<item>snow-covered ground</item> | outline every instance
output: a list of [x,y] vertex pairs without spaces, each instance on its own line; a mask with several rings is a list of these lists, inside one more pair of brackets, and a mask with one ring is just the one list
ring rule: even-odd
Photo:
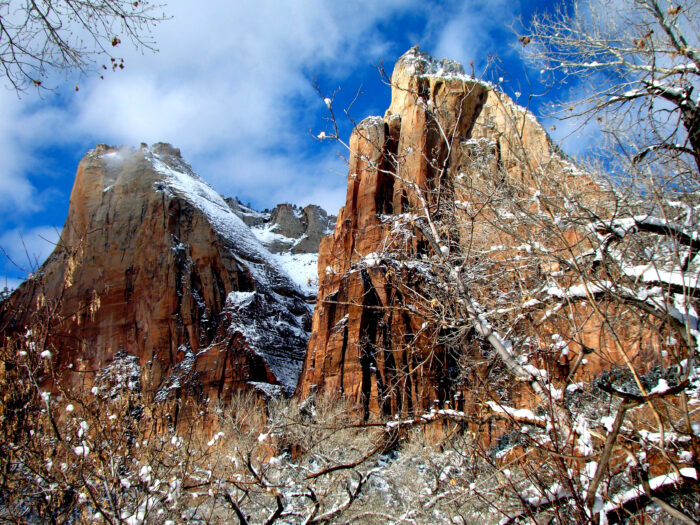
[[263,245],[269,245],[276,242],[286,244],[291,248],[297,241],[297,239],[287,237],[281,234],[276,232],[276,224],[268,224],[270,223],[257,227],[250,228],[253,233]]

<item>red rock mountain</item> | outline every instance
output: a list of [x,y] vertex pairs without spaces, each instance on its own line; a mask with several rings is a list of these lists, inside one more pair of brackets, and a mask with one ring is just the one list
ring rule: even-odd
[[[33,319],[51,323],[49,343],[55,348],[54,363],[64,380],[73,385],[91,382],[91,372],[105,368],[116,360],[136,365],[143,390],[159,400],[190,394],[202,399],[224,399],[233,391],[257,385],[268,391],[294,392],[305,352],[311,311],[303,292],[222,198],[198,177],[182,159],[179,150],[163,143],[133,151],[100,145],[80,162],[71,196],[69,214],[58,245],[41,269],[0,306],[0,330],[6,334],[21,332]],[[52,319],[41,319],[47,305],[60,304]]]
[[[411,226],[414,210],[422,209],[415,187],[429,191],[442,176],[454,190],[457,199],[470,200],[469,196],[460,197],[456,177],[471,181],[474,161],[486,162],[514,177],[522,176],[523,168],[516,146],[525,149],[533,162],[561,161],[552,150],[546,132],[526,110],[514,104],[506,95],[489,85],[466,75],[460,64],[444,59],[439,61],[413,47],[397,61],[392,77],[392,101],[384,117],[370,117],[361,122],[352,134],[347,195],[333,234],[322,240],[319,257],[319,298],[314,314],[311,338],[297,394],[304,397],[315,391],[342,395],[363,406],[367,417],[371,414],[417,413],[428,409],[435,400],[442,403],[454,396],[455,357],[429,343],[422,335],[424,319],[405,303],[409,299],[389,277],[387,264],[381,264],[381,253],[400,251],[414,260],[410,265],[400,265],[401,282],[415,289],[421,288],[422,262],[432,251],[417,225]],[[409,224],[402,240],[392,231],[398,218]],[[452,201],[451,213],[460,214]]]

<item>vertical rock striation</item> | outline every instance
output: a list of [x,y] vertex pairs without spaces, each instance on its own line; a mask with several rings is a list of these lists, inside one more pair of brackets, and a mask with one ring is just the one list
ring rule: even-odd
[[140,369],[142,389],[159,401],[192,394],[201,399],[226,399],[233,391],[267,383],[290,393],[294,391],[308,340],[310,309],[301,290],[217,193],[201,180],[181,158],[179,150],[163,143],[133,151],[100,145],[80,162],[70,201],[69,215],[57,248],[36,274],[0,305],[0,329],[5,334],[19,331],[43,312],[42,305],[59,304],[56,315],[51,318],[50,341],[58,350],[54,364],[67,384],[91,383],[94,371],[105,368],[116,357],[132,356]]
[[[552,154],[547,134],[528,112],[489,85],[466,75],[461,65],[445,59],[438,61],[415,48],[400,57],[393,72],[391,105],[384,117],[368,117],[357,126],[350,139],[351,151],[346,202],[340,212],[334,233],[323,239],[319,252],[319,299],[314,313],[312,333],[297,394],[306,396],[315,391],[343,395],[361,405],[367,418],[373,413],[387,414],[421,412],[437,401],[442,402],[454,395],[455,357],[422,339],[423,318],[407,302],[407,298],[379,260],[394,251],[413,255],[411,264],[399,264],[402,284],[420,289],[431,248],[417,226],[400,239],[390,233],[395,218],[410,219],[422,210],[418,190],[434,193],[439,186],[449,186],[460,197],[454,181],[457,176],[471,177],[470,168],[477,156],[514,176],[525,176],[519,148],[526,148],[529,159],[544,163]],[[486,143],[490,156],[481,151]]]

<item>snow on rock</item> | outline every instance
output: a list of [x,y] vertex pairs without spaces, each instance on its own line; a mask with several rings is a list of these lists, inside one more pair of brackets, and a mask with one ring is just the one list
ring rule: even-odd
[[230,292],[227,297],[227,302],[231,305],[235,305],[239,306],[247,304],[252,300],[256,292],[234,291],[236,292]]
[[[261,282],[268,282],[273,285],[293,285],[293,280],[277,267],[271,253],[265,249],[248,227],[231,209],[221,196],[191,170],[189,166],[178,158],[170,156],[165,160],[162,155],[150,152],[151,159],[154,169],[163,176],[163,180],[167,183],[167,188],[186,200],[204,213],[218,234],[233,245],[237,255],[241,256],[249,262],[249,268]],[[159,186],[160,191],[166,189]]]
[[273,243],[280,243],[290,246],[296,242],[294,238],[287,237],[276,231],[276,224],[272,224],[268,223],[268,224],[253,228],[252,231],[255,236],[262,244],[267,246]]
[[296,253],[292,251],[301,239],[287,237],[275,231],[276,225],[267,224],[261,227],[252,228],[253,233],[264,246],[274,246],[283,251],[272,253],[272,257],[276,260],[278,265],[283,269],[300,289],[308,296],[316,296],[318,289],[318,253]]
[[287,203],[276,206],[268,215],[267,219],[253,228],[253,232],[267,249],[273,253],[289,252],[294,253],[317,253],[319,246],[322,237],[332,232],[334,227],[336,218],[318,206],[314,205],[309,205],[303,208]]
[[447,59],[437,59],[425,52],[421,52],[418,46],[414,46],[399,59],[399,62],[406,72],[420,76],[439,77],[449,79],[455,79],[472,82],[476,81],[475,78],[465,73],[463,66],[458,62]]
[[252,351],[263,359],[287,395],[291,395],[295,390],[305,354],[309,335],[307,331],[310,309],[306,310],[305,314],[299,315],[290,309],[281,307],[280,296],[261,293],[231,292],[226,301],[226,311],[231,317],[231,323],[228,329],[229,336],[240,334],[245,338],[246,344]]
[[194,371],[196,361],[196,357],[192,350],[183,345],[177,350],[184,353],[184,358],[173,368],[172,372],[166,379],[165,383],[156,393],[154,397],[154,401],[163,401],[168,398],[169,394],[173,391],[179,389],[188,384]]
[[250,227],[259,226],[270,220],[270,212],[260,212],[242,203],[236,198],[224,198],[225,201],[231,209],[244,223]]
[[287,273],[299,288],[308,296],[316,296],[318,292],[318,253],[301,253],[297,254],[291,253],[272,254],[278,263]]
[[[98,148],[91,154],[114,174],[105,180],[113,185],[129,159],[141,157],[152,170],[152,188],[166,199],[176,199],[192,208],[195,215],[201,213],[217,239],[221,251],[226,253],[226,260],[231,260],[236,272],[246,276],[238,285],[239,289],[227,290],[226,301],[216,311],[198,295],[194,298],[206,316],[213,315],[227,323],[218,329],[218,339],[200,342],[200,348],[191,348],[187,343],[179,347],[177,363],[168,372],[155,395],[155,400],[164,401],[174,393],[191,386],[201,374],[196,362],[210,349],[215,354],[222,339],[231,340],[244,338],[243,347],[262,359],[286,394],[293,393],[300,372],[308,338],[311,308],[305,301],[315,294],[316,254],[291,258],[271,253],[250,229],[260,227],[270,220],[271,214],[258,212],[236,200],[226,200],[197,175],[181,157],[178,149],[166,144],[156,144],[150,148],[144,147],[137,151],[122,149]],[[118,354],[113,367],[131,368],[122,375],[128,376],[127,384],[137,385],[140,373],[137,357]],[[176,240],[174,249],[187,265],[196,266],[198,262],[189,258],[189,247]],[[294,209],[292,215],[301,216],[303,211]],[[109,384],[113,395],[118,395],[114,385]],[[218,358],[207,356],[208,360]]]
[[254,382],[252,381],[247,383],[252,386],[257,390],[261,392],[265,397],[270,398],[279,398],[283,396],[283,390],[279,385],[275,385],[270,383],[258,382]]
[[305,295],[309,298],[317,296],[318,288],[318,273],[317,266],[319,245],[322,237],[333,232],[336,217],[328,214],[318,206],[310,205],[303,208],[288,204],[280,204],[269,213],[264,221],[251,227],[251,231],[266,249],[271,252],[279,267],[285,270],[288,275]]
[[123,351],[119,351],[115,355],[112,363],[100,370],[97,375],[96,388],[95,386],[92,393],[100,394],[108,399],[116,400],[123,394],[129,392],[139,392],[141,389],[141,369],[136,356],[130,355]]

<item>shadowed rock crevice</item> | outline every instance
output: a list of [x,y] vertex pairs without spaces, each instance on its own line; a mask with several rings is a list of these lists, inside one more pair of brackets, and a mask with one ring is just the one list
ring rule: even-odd
[[362,384],[361,388],[364,419],[369,420],[369,405],[373,395],[382,403],[384,395],[383,381],[379,371],[376,356],[378,350],[377,341],[379,325],[382,316],[381,301],[366,270],[361,270],[361,277],[364,293],[364,299],[360,324],[361,328],[360,343],[361,347],[360,354],[360,363],[362,374]]
[[[419,309],[412,308],[405,294],[425,289],[431,261],[442,248],[429,242],[419,188],[433,217],[450,229],[450,241],[457,250],[470,236],[468,217],[458,209],[457,199],[467,200],[470,196],[459,194],[474,183],[482,172],[496,173],[500,168],[518,176],[521,164],[512,144],[522,143],[533,157],[546,160],[551,156],[546,133],[524,108],[520,108],[492,86],[466,75],[461,65],[451,61],[434,59],[414,48],[398,59],[392,75],[391,105],[383,117],[369,117],[360,122],[351,135],[346,201],[339,214],[334,233],[322,240],[319,257],[319,301],[315,309],[312,333],[297,394],[304,398],[312,391],[340,393],[363,408],[365,416],[418,413],[431,408],[435,399],[441,407],[461,391],[457,371],[462,347],[444,348],[439,341],[449,339],[439,326],[426,330]],[[334,335],[333,326],[341,319],[347,318],[347,338]],[[396,261],[414,261],[415,265],[401,267]]]

